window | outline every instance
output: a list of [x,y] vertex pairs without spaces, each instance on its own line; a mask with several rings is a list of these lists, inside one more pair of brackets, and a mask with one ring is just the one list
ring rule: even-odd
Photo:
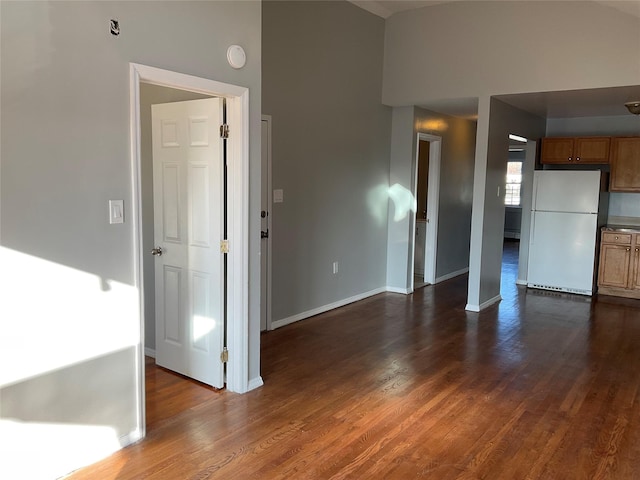
[[521,206],[521,193],[522,171],[522,161],[509,161],[507,165],[506,185],[505,192],[505,205],[512,206]]

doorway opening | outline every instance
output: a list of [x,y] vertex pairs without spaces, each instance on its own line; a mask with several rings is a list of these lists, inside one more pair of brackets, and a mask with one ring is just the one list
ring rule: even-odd
[[501,289],[515,289],[517,285],[526,285],[526,275],[527,271],[532,192],[533,186],[533,173],[535,165],[536,142],[518,135],[509,134],[509,149],[507,163],[505,170],[504,199],[504,217],[503,250],[501,276]]
[[418,132],[416,140],[416,157],[414,173],[413,194],[416,201],[416,209],[413,226],[414,235],[411,244],[412,248],[411,275],[410,291],[436,282],[437,232],[438,222],[440,177],[441,137]]
[[[235,248],[230,248],[226,258],[227,268],[226,280],[228,287],[225,301],[227,306],[227,342],[229,353],[226,376],[227,389],[241,394],[249,390],[248,367],[248,204],[249,141],[248,134],[249,108],[247,88],[138,64],[130,64],[130,110],[132,177],[132,204],[135,284],[139,293],[141,347],[144,347],[146,314],[144,293],[145,277],[144,258],[147,252],[143,243],[143,181],[141,129],[141,84],[147,84],[199,94],[209,97],[220,97],[226,100],[227,124],[234,126],[234,135],[230,135],[227,144],[228,167],[227,172],[228,191],[226,200],[228,208],[227,241]],[[136,365],[137,419],[143,437],[146,429],[145,394],[145,365],[144,348],[140,348]]]

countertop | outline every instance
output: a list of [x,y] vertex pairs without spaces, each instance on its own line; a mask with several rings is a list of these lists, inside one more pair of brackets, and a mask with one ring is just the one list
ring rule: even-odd
[[640,233],[640,226],[622,225],[607,225],[602,227],[602,231],[620,232],[631,233]]

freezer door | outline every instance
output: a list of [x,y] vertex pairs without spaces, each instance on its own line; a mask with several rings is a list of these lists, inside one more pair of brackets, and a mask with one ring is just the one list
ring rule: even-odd
[[597,227],[597,214],[574,214],[554,212],[534,212],[532,216],[532,222],[527,281],[529,286],[591,295],[593,291],[593,281]]
[[532,210],[545,211],[577,212],[588,213],[598,212],[598,208],[600,192],[600,171],[559,171],[547,170],[545,171],[535,171],[534,176],[534,194]]

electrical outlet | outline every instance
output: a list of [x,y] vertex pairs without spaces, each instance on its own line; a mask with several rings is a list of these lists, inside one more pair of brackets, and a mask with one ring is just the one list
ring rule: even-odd
[[339,264],[336,260],[334,263],[333,261],[333,274],[337,274],[339,270]]

